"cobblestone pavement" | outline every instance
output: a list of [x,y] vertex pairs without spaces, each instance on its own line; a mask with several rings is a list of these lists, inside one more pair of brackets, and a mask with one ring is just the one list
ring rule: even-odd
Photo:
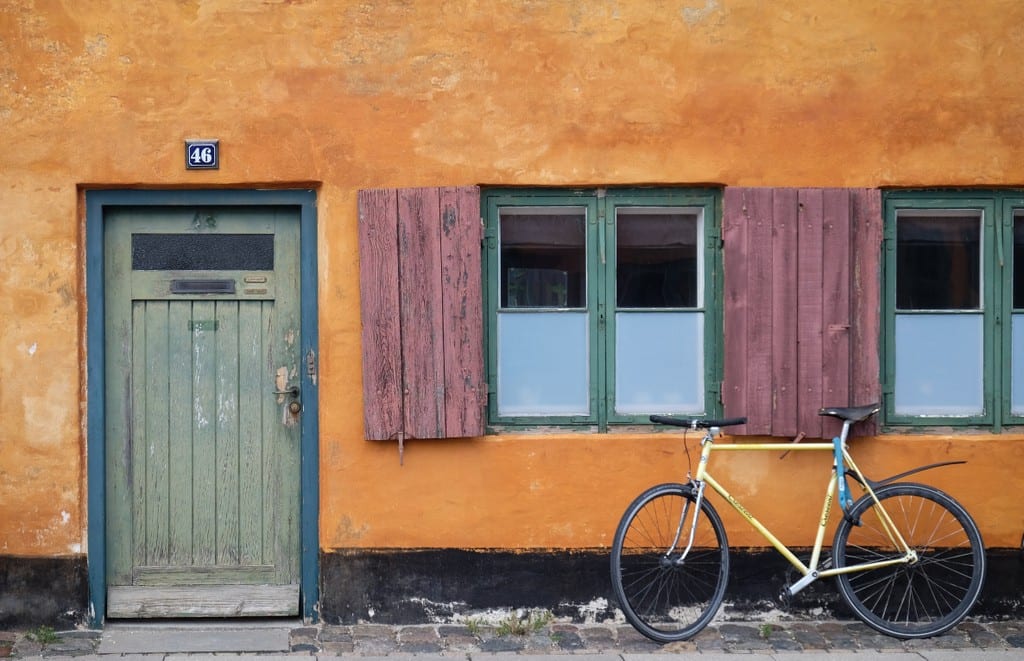
[[[548,624],[529,632],[509,632],[493,626],[454,624],[396,626],[374,625],[336,625],[302,626],[292,629],[290,639],[291,654],[373,656],[436,655],[469,657],[474,654],[511,654],[529,656],[553,654],[667,654],[694,652],[706,654],[804,652],[811,656],[841,652],[866,652],[894,653],[933,650],[959,650],[967,652],[985,650],[1001,650],[1024,659],[1024,621],[967,621],[945,635],[925,640],[904,641],[878,634],[859,622],[736,622],[711,625],[691,640],[662,646],[645,639],[628,625]],[[88,630],[57,632],[38,630],[34,632],[0,632],[0,657],[70,657],[96,655],[101,632]]]

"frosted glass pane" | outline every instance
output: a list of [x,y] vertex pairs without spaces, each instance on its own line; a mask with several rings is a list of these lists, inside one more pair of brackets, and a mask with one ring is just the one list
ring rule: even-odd
[[902,415],[965,416],[983,414],[983,316],[979,314],[924,314],[920,315],[897,315],[895,333],[895,413]]
[[132,234],[132,270],[274,270],[274,234]]
[[506,416],[589,415],[588,313],[558,312],[554,313],[498,313],[498,414]]
[[1011,384],[1011,412],[1015,415],[1024,415],[1024,314],[1012,314],[1012,337],[1011,360],[1012,369]]
[[688,313],[616,313],[615,410],[620,414],[704,412],[703,312]]

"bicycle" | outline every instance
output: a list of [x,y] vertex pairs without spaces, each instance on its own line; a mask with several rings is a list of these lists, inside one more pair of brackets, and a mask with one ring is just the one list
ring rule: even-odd
[[[637,497],[627,508],[616,530],[611,553],[611,575],[615,595],[627,620],[641,633],[660,644],[692,638],[714,618],[724,598],[729,570],[729,547],[721,518],[705,495],[709,485],[803,575],[780,594],[786,600],[820,578],[835,577],[843,599],[858,618],[877,631],[899,638],[925,638],[946,632],[964,619],[977,600],[982,587],[986,561],[981,534],[968,512],[948,494],[924,484],[896,481],[925,470],[965,462],[953,461],[927,465],[875,482],[862,474],[846,447],[851,426],[876,414],[880,405],[867,406],[820,409],[819,415],[836,417],[843,421],[841,434],[828,442],[747,444],[714,444],[723,427],[745,423],[747,418],[693,419],[651,415],[651,422],[704,431],[697,473],[686,482],[655,485]],[[741,504],[708,472],[713,451],[831,451],[833,464],[809,561],[805,564]],[[822,558],[822,544],[834,502],[838,498],[843,514],[834,535],[830,557]],[[859,484],[864,494],[853,503],[847,478]]]

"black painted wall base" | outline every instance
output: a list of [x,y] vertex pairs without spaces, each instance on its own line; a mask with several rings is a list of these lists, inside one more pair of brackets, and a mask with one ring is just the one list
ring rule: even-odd
[[[321,615],[327,623],[377,622],[390,624],[443,622],[493,609],[547,609],[557,616],[580,622],[612,620],[616,604],[611,593],[607,550],[530,552],[429,549],[425,550],[355,550],[321,554]],[[45,624],[59,628],[71,628],[88,620],[88,575],[86,558],[25,558],[0,556],[0,628],[27,628]],[[726,608],[737,615],[781,608],[777,598],[780,588],[796,579],[796,572],[773,550],[731,550],[731,578],[726,595]],[[1024,557],[1018,549],[990,549],[988,574],[982,596],[972,615],[995,617],[1024,617]],[[850,616],[830,579],[812,585],[794,598],[787,609],[794,614],[844,618]]]
[[[423,550],[350,550],[321,554],[321,615],[326,622],[336,624],[371,622],[387,624],[445,622],[457,615],[467,616],[491,609],[547,609],[557,617],[567,617],[577,621],[602,621],[614,618],[615,601],[610,589],[608,551],[520,552],[431,549]],[[735,615],[783,608],[777,597],[781,589],[799,576],[775,550],[731,550],[731,570],[725,605]],[[972,614],[989,616],[1024,616],[1024,561],[1019,550],[989,550],[989,570],[982,597]],[[831,580],[821,580],[799,593],[785,609],[796,615],[852,618]],[[809,558],[809,551],[797,555]]]
[[57,628],[71,628],[87,620],[88,600],[88,578],[87,561],[85,557],[61,558],[29,558],[0,556],[0,628],[29,628],[45,624]]

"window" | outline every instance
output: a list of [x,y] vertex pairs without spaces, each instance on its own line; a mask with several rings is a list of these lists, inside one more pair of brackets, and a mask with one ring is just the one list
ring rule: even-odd
[[486,235],[485,261],[487,328],[488,413],[491,424],[581,424],[606,428],[608,424],[644,422],[650,413],[713,414],[719,409],[719,371],[716,351],[720,330],[715,274],[719,273],[717,192],[707,191],[628,190],[546,191],[489,191],[484,196]]
[[886,284],[885,381],[887,422],[897,424],[990,425],[997,428],[1024,421],[1024,197],[1010,193],[898,192],[886,196]]

